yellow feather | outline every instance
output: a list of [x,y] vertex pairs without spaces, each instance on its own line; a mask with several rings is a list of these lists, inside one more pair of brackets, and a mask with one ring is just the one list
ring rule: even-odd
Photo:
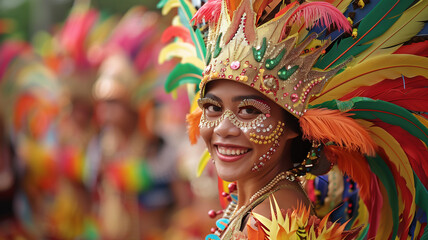
[[197,177],[201,176],[202,173],[211,157],[208,151],[209,150],[205,150],[202,155],[200,160],[199,163],[197,171]]
[[[417,114],[413,114],[424,126],[428,128],[428,120],[425,118]],[[420,141],[426,146],[424,147],[427,147],[424,141]]]
[[[379,127],[371,126],[370,130],[372,133],[372,138],[378,145],[384,149],[390,160],[397,168],[400,174],[404,179],[413,199],[415,198],[415,187],[413,175],[413,171],[407,156],[399,144],[388,132],[383,129]],[[413,219],[415,211],[416,206],[414,201],[412,201],[411,206],[409,210],[410,215],[409,216],[410,219]],[[404,204],[402,200],[399,200],[399,214],[402,215],[404,208]],[[403,193],[401,192],[400,188],[397,187],[399,194],[397,195],[402,196]],[[410,223],[405,227],[409,227]],[[407,217],[406,215],[402,217]]]
[[401,54],[384,55],[375,57],[353,67],[348,67],[341,73],[329,80],[320,94],[311,98],[310,103],[312,105],[318,104],[333,99],[338,99],[348,93],[362,86],[369,86],[377,83],[385,79],[395,79],[400,77],[403,75],[406,77],[423,76],[428,78],[428,58],[413,55]]
[[[169,0],[164,6],[162,9],[162,15],[166,15],[174,8],[180,7],[180,5],[181,5],[179,0]],[[195,15],[196,10],[195,8],[189,1],[185,0],[184,0],[189,8],[193,17],[194,13]]]
[[366,44],[372,44],[369,48],[360,55],[358,55],[354,61],[355,63],[359,63],[367,59],[383,54],[390,54],[397,50],[404,42],[408,41],[411,37],[416,35],[424,26],[426,21],[428,21],[428,1],[422,1],[418,4],[417,4],[403,13],[403,15],[379,38],[377,38]]
[[178,16],[174,16],[172,20],[172,25],[175,26],[181,26],[183,25],[181,21],[179,16],[177,15]]
[[196,55],[195,47],[192,44],[183,42],[175,42],[170,44],[169,44],[161,50],[158,61],[161,64],[166,61],[172,59],[173,57],[184,58],[193,56],[197,56]]
[[[382,208],[380,213],[381,217],[381,219],[379,222],[379,224],[376,235],[375,240],[381,240],[386,238],[383,236],[389,236],[392,232],[393,221],[391,208],[390,207],[389,199],[386,197],[383,201]],[[387,193],[385,188],[381,182],[380,184],[380,188],[382,195],[382,196],[387,196]]]
[[199,58],[195,56],[186,56],[188,57],[183,57],[181,61],[181,63],[189,63],[201,69],[205,69],[205,65],[203,61]]
[[367,226],[369,215],[368,210],[364,202],[361,198],[359,198],[358,209],[358,213],[355,221],[354,221],[352,226],[351,229],[363,225]]

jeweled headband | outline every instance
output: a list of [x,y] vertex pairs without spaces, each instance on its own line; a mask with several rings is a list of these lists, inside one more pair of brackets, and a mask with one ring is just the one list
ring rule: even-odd
[[[333,25],[339,29],[349,29],[350,25],[340,11],[326,3],[306,3],[299,6],[297,3],[288,5],[277,13],[274,18],[259,26],[256,26],[257,16],[253,8],[253,1],[242,1],[233,13],[228,9],[226,1],[222,1],[221,11],[217,17],[215,12],[208,9],[201,8],[193,19],[198,23],[203,19],[207,21],[209,26],[207,42],[207,66],[203,73],[203,78],[200,84],[201,96],[204,96],[204,87],[208,82],[218,79],[229,79],[247,85],[260,92],[295,116],[300,117],[305,111],[310,97],[320,92],[326,81],[335,75],[345,64],[342,64],[324,71],[313,67],[315,62],[329,44],[329,41],[321,42],[315,39],[317,34],[311,35],[299,43],[299,31],[294,30],[293,27],[313,26],[318,22],[328,26]],[[299,23],[302,16],[305,20],[305,24],[293,24]],[[207,4],[206,8],[214,7]],[[312,46],[317,41],[316,47]]]

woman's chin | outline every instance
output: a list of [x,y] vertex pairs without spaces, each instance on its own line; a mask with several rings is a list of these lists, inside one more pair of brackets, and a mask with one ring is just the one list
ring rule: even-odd
[[251,168],[245,168],[245,164],[234,164],[222,163],[218,161],[216,161],[216,165],[215,163],[217,173],[220,178],[225,181],[229,182],[233,182],[245,177],[251,174]]

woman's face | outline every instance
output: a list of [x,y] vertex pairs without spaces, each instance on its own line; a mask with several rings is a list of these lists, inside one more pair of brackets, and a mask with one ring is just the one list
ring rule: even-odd
[[[201,134],[214,161],[218,173],[221,178],[227,181],[236,181],[241,179],[250,178],[256,174],[269,171],[278,166],[282,158],[284,162],[286,153],[285,146],[288,140],[298,136],[295,132],[287,127],[285,116],[282,108],[255,90],[245,85],[228,80],[218,80],[210,83],[207,89],[205,96],[199,100],[199,105],[203,111],[200,124],[200,128]],[[293,166],[289,161],[289,167]]]

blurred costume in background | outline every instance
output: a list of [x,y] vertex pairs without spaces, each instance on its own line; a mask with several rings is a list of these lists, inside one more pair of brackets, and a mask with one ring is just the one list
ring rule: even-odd
[[[342,239],[355,239],[358,232],[358,239],[425,239],[428,235],[427,219],[428,207],[427,177],[428,135],[428,96],[427,21],[428,1],[398,1],[394,0],[306,2],[298,1],[250,1],[210,0],[196,12],[193,6],[185,0],[179,2],[166,0],[159,3],[165,15],[173,8],[178,6],[178,14],[171,27],[164,32],[163,40],[169,43],[162,51],[159,58],[161,62],[176,57],[181,59],[168,78],[164,88],[169,92],[186,83],[192,106],[192,113],[188,115],[190,141],[197,142],[202,113],[195,102],[206,83],[218,79],[228,79],[253,88],[276,103],[298,119],[304,140],[311,142],[311,147],[306,158],[292,170],[293,177],[306,176],[310,197],[318,204],[318,209],[325,218],[319,219],[304,209],[280,209],[272,202],[272,219],[253,214],[258,223],[257,230],[247,224],[247,235],[240,232],[244,210],[234,215],[233,206],[237,204],[234,198],[206,239]],[[231,196],[226,183],[219,181],[224,198]],[[209,160],[208,154],[204,154],[199,165],[199,175]],[[332,174],[314,180],[314,176],[330,170],[331,165],[335,165]],[[339,222],[331,223],[328,218],[334,208]],[[213,211],[212,217],[223,213]]]
[[92,97],[92,86],[95,81],[99,63],[90,59],[90,48],[100,41],[99,37],[103,37],[100,31],[105,23],[100,17],[100,13],[94,9],[91,9],[88,3],[76,2],[62,27],[52,34],[42,32],[36,33],[34,45],[35,51],[42,56],[44,63],[54,72],[58,79],[61,87],[61,99],[59,99],[60,110],[57,117],[57,163],[56,170],[59,174],[59,178],[52,209],[50,213],[50,227],[48,235],[54,238],[69,239],[75,238],[96,239],[98,235],[95,216],[91,210],[93,195],[92,190],[89,186],[92,178],[97,173],[91,168],[87,153],[87,147],[96,130],[94,115],[94,105]]
[[43,236],[43,232],[49,227],[47,213],[50,211],[58,177],[56,169],[56,151],[57,147],[56,130],[56,117],[58,112],[59,90],[59,84],[54,74],[42,64],[41,59],[32,54],[22,55],[11,63],[1,83],[2,109],[6,118],[6,125],[16,154],[15,163],[17,167],[20,188],[16,202],[17,213],[22,224],[37,238]]

